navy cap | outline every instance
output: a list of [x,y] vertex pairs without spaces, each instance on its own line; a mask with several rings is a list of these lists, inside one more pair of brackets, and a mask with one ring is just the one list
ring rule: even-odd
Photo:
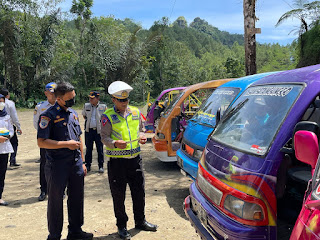
[[4,98],[6,97],[2,94],[0,94],[0,98]]
[[48,83],[45,87],[46,91],[49,91],[53,93],[55,88],[56,88],[57,84],[55,82],[52,82]]
[[97,91],[91,91],[89,95],[90,98],[99,97],[100,95],[101,94]]

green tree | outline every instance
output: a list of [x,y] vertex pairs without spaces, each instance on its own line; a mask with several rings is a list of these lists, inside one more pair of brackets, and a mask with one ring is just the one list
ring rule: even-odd
[[77,18],[75,22],[77,28],[80,32],[79,43],[80,41],[79,50],[79,60],[78,64],[83,76],[84,82],[85,86],[86,85],[88,84],[87,77],[83,60],[84,56],[84,35],[87,28],[87,23],[90,19],[92,13],[90,9],[91,8],[93,4],[93,0],[73,0],[72,2],[72,6],[70,10],[71,13],[76,14]]

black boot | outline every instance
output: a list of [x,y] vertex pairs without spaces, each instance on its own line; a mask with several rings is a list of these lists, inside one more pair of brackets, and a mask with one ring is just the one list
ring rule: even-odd
[[91,240],[93,239],[93,235],[92,233],[88,233],[81,230],[80,232],[74,233],[70,233],[69,231],[67,238],[67,240]]
[[145,220],[141,223],[139,223],[135,225],[135,228],[138,229],[145,231],[155,231],[153,232],[157,231],[158,226],[150,223]]
[[125,240],[129,240],[131,239],[131,235],[130,234],[125,227],[123,228],[118,228],[118,234],[120,238]]

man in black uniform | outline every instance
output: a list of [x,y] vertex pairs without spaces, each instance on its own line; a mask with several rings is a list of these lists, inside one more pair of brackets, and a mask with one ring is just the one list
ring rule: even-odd
[[46,158],[47,162],[45,168],[45,174],[47,182],[48,200],[47,215],[49,235],[48,240],[60,240],[63,224],[63,196],[66,186],[68,190],[68,217],[69,223],[67,240],[92,240],[93,234],[82,231],[81,227],[83,223],[84,177],[86,174],[86,168],[83,162],[83,152],[82,141],[80,135],[82,134],[77,113],[69,107],[74,106],[75,100],[75,95],[74,87],[69,83],[63,82],[57,84],[55,91],[56,103],[40,116],[38,131],[38,147],[46,149]]

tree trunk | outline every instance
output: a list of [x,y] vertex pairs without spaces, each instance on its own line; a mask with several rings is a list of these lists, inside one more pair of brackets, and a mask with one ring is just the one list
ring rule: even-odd
[[244,32],[245,54],[245,65],[246,75],[251,75],[256,73],[257,72],[256,65],[256,50],[255,23],[256,19],[255,12],[255,6],[256,0],[243,0],[243,4],[244,24]]

